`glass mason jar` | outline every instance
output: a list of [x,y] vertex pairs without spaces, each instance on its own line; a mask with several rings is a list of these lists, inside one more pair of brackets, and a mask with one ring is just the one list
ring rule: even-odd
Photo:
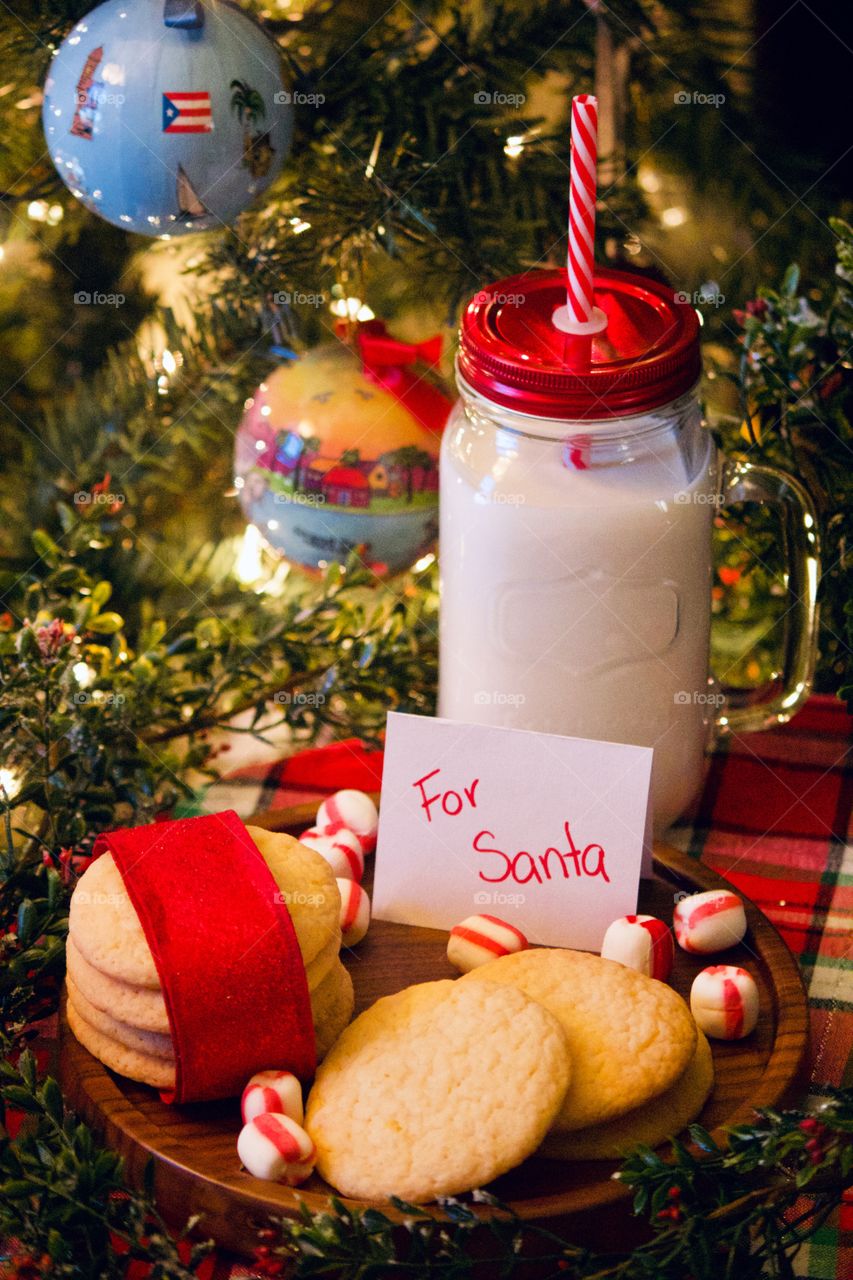
[[[711,733],[761,728],[789,719],[810,691],[814,663],[819,569],[816,516],[809,497],[794,478],[772,468],[724,459],[703,425],[696,394],[700,368],[697,316],[665,287],[644,278],[605,270],[596,276],[596,302],[608,320],[606,331],[591,340],[566,337],[550,321],[565,296],[565,274],[547,270],[515,277],[482,290],[465,310],[457,370],[461,395],[444,432],[440,473],[440,716],[460,720],[654,747],[653,796],[655,830],[662,831],[683,811],[701,786],[704,753]],[[771,503],[779,512],[789,594],[781,673],[766,688],[735,696],[722,694],[709,679],[713,521],[721,506],[738,500]]]

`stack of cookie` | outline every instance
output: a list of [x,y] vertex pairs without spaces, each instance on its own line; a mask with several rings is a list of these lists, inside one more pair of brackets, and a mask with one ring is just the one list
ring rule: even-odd
[[669,985],[599,956],[573,950],[531,949],[478,966],[460,980],[463,985],[506,984],[516,988],[551,1012],[563,1028],[572,1060],[571,1082],[539,1153],[560,1159],[585,1160],[616,1158],[639,1143],[655,1146],[696,1118],[714,1086],[711,1049],[682,997]]
[[[68,1021],[76,1037],[95,1056],[113,1070],[164,1091],[175,1087],[175,1060],[168,1015],[154,959],[141,924],[111,854],[105,853],[91,864],[78,883],[71,900],[67,952]],[[306,971],[319,1060],[326,1054],[352,1017],[354,1000],[352,982],[339,957],[341,942],[340,897],[333,873],[326,860],[288,835],[246,828],[271,871],[289,911]]]
[[481,965],[457,980],[420,984],[378,1001],[348,1027],[319,1070],[308,1099],[305,1126],[315,1145],[318,1171],[336,1190],[361,1199],[383,1200],[395,1194],[417,1203],[482,1186],[533,1154],[568,1160],[614,1158],[641,1142],[654,1146],[696,1118],[714,1085],[710,1049],[682,997],[666,984],[598,956],[566,950],[525,949]]

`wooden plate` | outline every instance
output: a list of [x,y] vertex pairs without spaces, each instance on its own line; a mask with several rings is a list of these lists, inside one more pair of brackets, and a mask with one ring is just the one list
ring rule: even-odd
[[[148,1160],[154,1159],[156,1191],[164,1216],[180,1225],[192,1214],[201,1214],[200,1231],[235,1252],[250,1252],[257,1244],[256,1232],[270,1214],[293,1215],[301,1199],[314,1209],[327,1206],[329,1189],[316,1175],[298,1191],[255,1179],[241,1171],[234,1146],[241,1122],[235,1101],[173,1108],[163,1105],[154,1091],[110,1072],[77,1042],[62,1016],[60,1077],[67,1100],[125,1157],[129,1180],[139,1183]],[[709,1129],[749,1120],[754,1107],[778,1105],[790,1097],[800,1081],[807,1045],[807,1001],[796,963],[775,929],[753,904],[746,903],[749,928],[744,944],[726,954],[726,960],[749,968],[761,989],[761,1016],[755,1032],[742,1043],[714,1043],[715,1089],[700,1119]],[[493,1185],[492,1190],[525,1218],[559,1230],[577,1242],[614,1245],[613,1231],[630,1232],[628,1192],[610,1177],[616,1165],[609,1162],[571,1164],[532,1158]],[[446,933],[376,921],[362,946],[344,956],[355,983],[357,1011],[413,982],[455,976],[445,957]],[[640,910],[669,920],[675,893],[720,887],[726,883],[717,874],[673,848],[659,845],[655,851],[655,880],[642,883]],[[313,818],[313,807],[264,814],[254,821],[271,829],[304,828]],[[673,985],[685,996],[703,961],[677,949]]]

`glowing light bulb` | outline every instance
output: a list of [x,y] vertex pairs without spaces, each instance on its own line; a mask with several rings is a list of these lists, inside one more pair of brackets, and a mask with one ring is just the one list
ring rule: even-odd
[[684,208],[677,206],[673,206],[664,210],[661,214],[661,222],[663,226],[673,228],[684,224],[688,219],[688,213]]
[[240,583],[246,585],[257,581],[263,575],[262,550],[262,537],[257,527],[250,523],[245,530],[240,545],[234,570],[235,576]]
[[21,780],[19,774],[9,768],[3,767],[0,770],[0,786],[5,794],[6,799],[10,800],[14,798],[20,787]]

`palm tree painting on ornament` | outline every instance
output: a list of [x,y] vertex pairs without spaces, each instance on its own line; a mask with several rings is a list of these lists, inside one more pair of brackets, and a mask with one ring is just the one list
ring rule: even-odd
[[230,82],[231,94],[231,108],[244,129],[243,138],[243,166],[247,168],[253,177],[262,177],[266,175],[271,165],[274,152],[271,144],[269,132],[253,132],[254,127],[266,116],[266,108],[262,96],[245,81],[235,79]]

